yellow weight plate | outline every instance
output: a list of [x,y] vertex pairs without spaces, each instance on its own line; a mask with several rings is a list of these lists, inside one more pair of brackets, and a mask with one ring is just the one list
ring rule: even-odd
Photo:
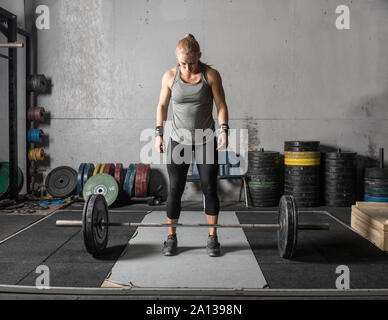
[[102,164],[97,164],[93,172],[93,176],[99,173],[99,172],[101,165]]
[[103,173],[105,165],[106,164],[101,164],[101,166],[99,172],[100,174]]
[[44,155],[44,150],[40,148],[38,149],[34,149],[34,153],[35,159],[36,161],[40,161],[44,160],[45,154]]
[[31,161],[35,161],[35,153],[34,149],[30,149],[28,155],[28,159]]
[[320,159],[285,159],[285,165],[298,166],[315,166],[320,165]]
[[321,155],[320,152],[285,152],[284,154],[285,158],[298,159],[320,159]]

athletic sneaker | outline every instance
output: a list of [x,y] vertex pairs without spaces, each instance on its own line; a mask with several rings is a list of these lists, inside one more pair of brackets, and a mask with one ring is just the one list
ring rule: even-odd
[[210,235],[208,236],[207,245],[207,251],[208,255],[212,257],[216,257],[220,255],[220,242],[219,244],[217,235]]
[[177,252],[177,238],[176,234],[174,235],[168,235],[167,241],[165,241],[162,249],[162,253],[166,256],[171,256],[176,254]]

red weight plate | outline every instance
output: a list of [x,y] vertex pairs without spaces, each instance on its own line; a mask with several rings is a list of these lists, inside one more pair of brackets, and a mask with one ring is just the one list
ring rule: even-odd
[[136,171],[135,186],[135,196],[138,197],[146,197],[147,195],[148,184],[149,182],[150,165],[146,164],[139,164]]
[[31,106],[28,110],[27,116],[29,121],[33,121],[34,119],[34,108],[32,107]]
[[35,110],[34,114],[36,122],[37,121],[43,122],[45,117],[45,109],[40,107],[36,107]]
[[103,172],[104,173],[111,175],[113,177],[114,177],[115,167],[116,166],[112,163],[106,163]]
[[114,173],[114,177],[118,184],[120,189],[121,190],[123,183],[124,179],[124,175],[123,164],[121,163],[117,163],[115,167]]
[[38,112],[37,112],[39,116],[38,115],[37,121],[43,122],[45,119],[45,109],[41,107],[38,107],[36,108],[40,111]]

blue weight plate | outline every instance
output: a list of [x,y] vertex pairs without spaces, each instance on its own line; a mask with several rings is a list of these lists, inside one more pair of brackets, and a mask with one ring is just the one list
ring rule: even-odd
[[83,197],[83,171],[86,164],[85,163],[81,163],[78,170],[77,179],[77,192],[80,197]]
[[134,185],[136,174],[137,164],[130,164],[127,171],[124,182],[123,188],[126,193],[131,197],[133,194],[134,189]]
[[364,197],[364,201],[369,202],[388,202],[388,197],[376,197],[365,195]]
[[93,174],[95,168],[93,163],[86,163],[83,170],[83,185],[85,185],[87,181]]

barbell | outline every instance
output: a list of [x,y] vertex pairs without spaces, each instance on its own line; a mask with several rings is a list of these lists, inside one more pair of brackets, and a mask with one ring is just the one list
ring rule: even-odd
[[274,228],[278,229],[277,235],[278,241],[278,249],[280,257],[288,259],[294,255],[297,243],[298,230],[325,230],[329,229],[329,224],[325,223],[319,224],[306,223],[302,224],[298,224],[298,215],[299,215],[294,197],[290,195],[284,195],[280,198],[278,213],[278,224],[178,224],[143,223],[121,222],[109,222],[108,208],[107,203],[103,195],[99,194],[93,194],[88,197],[83,209],[82,220],[56,220],[56,227],[82,227],[84,243],[87,251],[94,256],[101,255],[106,248],[108,243],[109,227],[204,227],[227,228]]

